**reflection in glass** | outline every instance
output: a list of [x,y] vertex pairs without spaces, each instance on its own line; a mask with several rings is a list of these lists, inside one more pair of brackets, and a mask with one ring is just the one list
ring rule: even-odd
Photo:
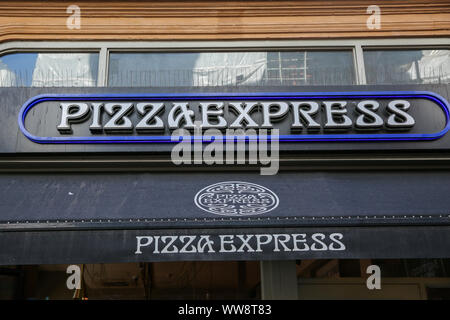
[[438,83],[450,83],[450,50],[369,50],[364,52],[364,59],[367,83],[370,84],[415,84]]
[[295,52],[214,52],[192,53],[114,53],[110,54],[108,85],[112,87],[161,87],[184,86],[188,87],[219,86],[275,86],[284,85],[288,86],[309,85],[355,84],[353,58],[351,51],[297,51]]
[[97,86],[98,62],[98,54],[86,53],[13,53],[0,57],[0,87],[86,87]]

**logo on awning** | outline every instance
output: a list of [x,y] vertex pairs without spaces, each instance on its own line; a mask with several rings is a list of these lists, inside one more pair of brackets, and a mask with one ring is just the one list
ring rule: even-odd
[[256,215],[267,213],[275,209],[279,203],[279,198],[274,192],[267,188],[257,184],[238,181],[228,181],[214,184],[206,187],[198,192],[195,197],[195,203],[200,209],[213,214],[238,217]]

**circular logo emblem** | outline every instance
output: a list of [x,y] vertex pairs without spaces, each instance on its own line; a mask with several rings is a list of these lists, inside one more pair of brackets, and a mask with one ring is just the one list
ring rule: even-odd
[[279,200],[276,194],[270,190],[262,186],[251,183],[236,181],[222,182],[208,186],[197,193],[195,197],[195,204],[201,209],[213,214],[231,216],[245,216],[256,215],[266,213],[276,208],[279,204]]

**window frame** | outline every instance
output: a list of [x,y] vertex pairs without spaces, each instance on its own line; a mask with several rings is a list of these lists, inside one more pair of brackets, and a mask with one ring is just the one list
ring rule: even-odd
[[388,50],[403,49],[425,49],[429,48],[436,49],[450,49],[450,37],[437,38],[363,39],[349,39],[311,40],[262,40],[214,41],[207,40],[201,41],[15,41],[0,43],[0,56],[11,53],[40,52],[66,52],[99,53],[97,87],[107,87],[108,79],[109,54],[113,52],[188,52],[226,51],[289,50],[352,50],[354,63],[355,80],[357,85],[367,85],[364,61],[364,50],[384,49]]

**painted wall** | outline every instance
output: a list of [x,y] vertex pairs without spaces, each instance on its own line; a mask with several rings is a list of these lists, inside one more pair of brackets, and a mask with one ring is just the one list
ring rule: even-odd
[[[132,40],[219,39],[310,39],[355,38],[450,36],[450,1],[444,0],[376,1],[381,9],[381,28],[371,30],[367,28],[366,22],[370,15],[366,13],[367,9],[375,1],[359,0],[321,1],[150,1],[145,2],[129,1],[32,1],[5,1],[0,3],[0,41],[19,40]],[[66,23],[71,14],[65,10],[74,3],[81,8],[81,24],[79,29],[68,29]]]

